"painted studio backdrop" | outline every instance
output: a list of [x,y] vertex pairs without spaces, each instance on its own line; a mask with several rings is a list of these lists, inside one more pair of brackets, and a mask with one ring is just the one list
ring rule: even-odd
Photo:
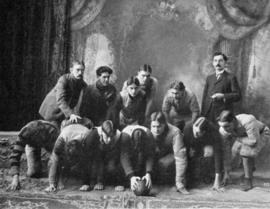
[[153,68],[153,74],[159,81],[159,96],[156,100],[156,108],[159,108],[164,94],[170,82],[175,79],[183,81],[187,87],[195,92],[200,102],[206,76],[213,70],[211,65],[212,53],[216,51],[221,51],[228,55],[229,59],[227,68],[237,75],[243,94],[243,98],[236,109],[240,112],[250,112],[270,126],[270,75],[269,71],[270,67],[270,27],[269,23],[270,5],[269,0],[121,0],[39,0],[15,1],[1,0],[2,14],[0,26],[5,33],[1,33],[1,70],[0,91],[1,130],[19,130],[25,122],[38,118],[38,109],[44,97],[56,82],[60,75],[68,71],[69,61],[73,56],[84,60],[86,65],[85,78],[88,84],[95,81],[95,69],[102,65],[107,65],[113,68],[115,73],[112,80],[120,91],[123,82],[128,76],[136,74],[139,66],[145,63],[150,64]]

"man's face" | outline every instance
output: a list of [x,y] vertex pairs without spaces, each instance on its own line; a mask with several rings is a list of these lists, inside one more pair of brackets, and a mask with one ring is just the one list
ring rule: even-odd
[[77,157],[80,152],[81,154],[81,148],[77,140],[74,140],[70,141],[67,145],[67,151],[69,156],[72,157]]
[[195,138],[199,138],[203,136],[204,135],[206,131],[202,131],[201,129],[197,127],[193,127],[193,131],[194,135]]
[[150,78],[150,73],[148,72],[146,72],[142,70],[138,72],[137,77],[141,85],[145,85],[148,81]]
[[179,99],[183,97],[184,95],[184,91],[180,91],[175,89],[170,89],[170,91],[169,91],[171,96],[175,99]]
[[223,128],[225,131],[229,133],[233,133],[234,131],[234,129],[235,125],[233,124],[235,124],[233,120],[232,122],[228,123],[230,122],[218,122],[219,126]]
[[160,123],[157,121],[152,121],[151,124],[151,131],[154,136],[156,136],[160,135],[164,132],[165,128],[165,124]]
[[212,63],[216,71],[221,71],[223,70],[225,65],[225,61],[222,55],[216,55],[218,56],[214,56],[213,61],[213,63]]
[[110,75],[108,72],[103,72],[98,78],[100,82],[103,86],[108,86],[109,85]]
[[138,86],[134,84],[130,84],[132,85],[127,86],[127,90],[128,94],[132,97],[135,97],[137,95],[138,91]]
[[84,66],[80,64],[76,63],[75,62],[73,66],[70,70],[71,74],[77,79],[83,79],[84,70]]

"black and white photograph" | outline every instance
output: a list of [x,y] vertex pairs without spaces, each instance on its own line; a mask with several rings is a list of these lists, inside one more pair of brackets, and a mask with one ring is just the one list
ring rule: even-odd
[[270,208],[270,33],[270,0],[0,0],[0,203],[0,209],[106,209],[219,208]]

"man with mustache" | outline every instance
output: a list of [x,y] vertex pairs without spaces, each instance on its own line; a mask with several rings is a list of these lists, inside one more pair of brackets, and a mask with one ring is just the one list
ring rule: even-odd
[[82,99],[82,90],[87,86],[83,79],[84,69],[85,69],[84,62],[75,60],[73,61],[70,69],[70,73],[62,75],[59,79],[55,87],[48,93],[40,107],[39,113],[45,120],[49,121],[53,121],[56,125],[60,126],[61,122],[65,119],[69,119],[72,122],[76,122],[81,118],[79,115],[79,107]]
[[230,73],[225,70],[225,66],[228,59],[226,55],[220,52],[216,52],[213,56],[213,61],[212,63],[216,72],[206,78],[206,82],[203,93],[202,104],[202,115],[208,119],[216,124],[216,119],[223,110],[229,110],[233,111],[233,103],[239,101],[241,98],[241,92],[237,80],[236,76]]

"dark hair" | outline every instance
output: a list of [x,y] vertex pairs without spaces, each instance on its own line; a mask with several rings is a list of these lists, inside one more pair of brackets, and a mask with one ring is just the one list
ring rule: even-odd
[[216,52],[213,54],[213,58],[216,56],[221,56],[219,55],[223,56],[224,61],[227,61],[228,59],[228,58],[224,53],[220,52]]
[[157,112],[152,113],[150,117],[151,121],[151,122],[156,121],[157,121],[162,124],[166,124],[167,122],[166,123],[166,118],[163,112],[159,111]]
[[140,65],[139,72],[142,71],[149,72],[151,75],[152,71],[152,67],[148,64],[145,64],[141,66]]
[[111,136],[115,135],[116,131],[116,129],[115,129],[112,121],[111,120],[107,120],[103,122],[101,126],[103,133],[104,131],[107,136]]
[[200,117],[195,121],[193,126],[197,127],[201,130],[199,131],[207,131],[209,127],[209,123],[207,119],[204,117]]
[[102,73],[106,72],[110,74],[110,76],[113,72],[113,71],[110,67],[106,66],[102,66],[98,68],[97,67],[96,74],[97,76],[101,76]]
[[140,84],[138,78],[137,78],[133,76],[132,76],[129,78],[128,79],[126,82],[127,86],[134,84],[137,86],[141,85]]
[[144,139],[146,136],[145,132],[141,129],[137,129],[133,131],[132,135],[132,139],[134,143],[134,147],[137,148],[142,148],[141,145],[142,147],[142,143]]
[[85,69],[85,64],[83,60],[80,61],[76,59],[75,59],[71,61],[71,66],[72,68],[75,64],[82,65]]
[[217,118],[217,121],[222,122],[229,122],[229,123],[233,121],[235,118],[235,116],[232,111],[226,110],[224,110],[224,112],[223,110]]
[[171,89],[175,89],[179,91],[181,91],[185,90],[185,86],[184,86],[183,82],[179,81],[174,81],[170,84],[169,88]]

